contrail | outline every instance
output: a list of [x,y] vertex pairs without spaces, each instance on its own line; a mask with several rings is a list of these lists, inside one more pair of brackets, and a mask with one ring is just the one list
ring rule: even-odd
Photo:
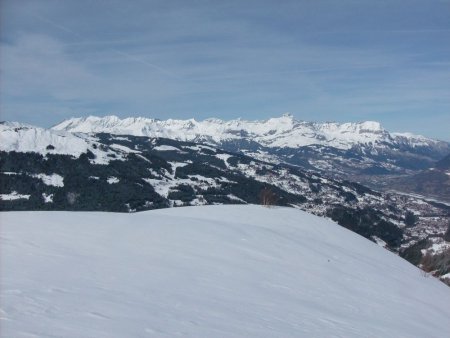
[[34,17],[41,21],[51,25],[52,26],[66,32],[71,34],[79,38],[82,38],[82,36],[75,32],[71,30],[64,26],[60,25],[53,21],[49,20],[49,19],[35,14]]
[[353,33],[443,33],[450,32],[450,28],[425,28],[423,29],[383,29],[375,30],[377,29],[356,30],[358,31],[352,30],[340,30],[320,31],[310,32],[311,34],[330,35],[346,34]]
[[148,66],[157,70],[173,78],[179,78],[172,73],[163,68],[152,63],[150,63],[135,56],[116,49],[111,49],[112,51],[129,59],[138,63]]
[[267,76],[285,74],[311,73],[330,72],[335,71],[356,70],[360,69],[361,70],[377,68],[390,68],[394,67],[393,65],[383,64],[374,64],[370,65],[357,65],[345,67],[332,67],[314,68],[306,69],[292,70],[269,72],[264,72],[245,74],[240,74],[224,76],[199,78],[194,79],[200,81],[215,80],[241,78],[253,78],[263,76]]
[[[152,68],[157,70],[162,73],[172,78],[179,78],[179,77],[159,66],[141,59],[131,54],[122,51],[117,49],[109,48],[113,52],[126,58],[130,60]],[[46,23],[56,28],[72,35],[80,39],[85,40],[83,36],[74,31],[47,18],[38,15],[34,15],[34,17],[41,21]],[[84,43],[81,40],[80,43]]]

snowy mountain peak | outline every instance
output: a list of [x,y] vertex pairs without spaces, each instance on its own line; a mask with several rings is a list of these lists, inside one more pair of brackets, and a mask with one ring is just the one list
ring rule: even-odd
[[359,124],[360,125],[362,130],[373,131],[382,131],[384,130],[379,122],[373,121],[366,121]]

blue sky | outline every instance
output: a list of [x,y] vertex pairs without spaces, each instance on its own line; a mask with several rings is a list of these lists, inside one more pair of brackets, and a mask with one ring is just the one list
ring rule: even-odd
[[1,0],[0,85],[0,118],[48,127],[68,117],[91,115],[145,116],[159,118],[223,118],[263,119],[291,112],[297,119],[316,121],[349,121],[378,120],[390,131],[408,131],[450,141],[450,1],[378,0],[306,1],[187,1],[111,1]]

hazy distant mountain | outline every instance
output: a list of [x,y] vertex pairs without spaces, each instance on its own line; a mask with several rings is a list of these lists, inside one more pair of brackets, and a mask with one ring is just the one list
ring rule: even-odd
[[390,182],[390,187],[400,191],[414,193],[434,198],[445,201],[450,202],[450,154],[447,157],[437,162],[433,168],[430,168],[409,176],[401,177]]
[[449,176],[450,174],[450,154],[444,158],[436,163],[435,168],[439,170],[445,171]]

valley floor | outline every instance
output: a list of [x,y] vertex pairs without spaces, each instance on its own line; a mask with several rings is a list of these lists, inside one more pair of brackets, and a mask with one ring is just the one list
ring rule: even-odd
[[164,209],[132,214],[86,212],[0,212],[1,259],[0,272],[0,337],[171,337],[178,336],[211,337],[450,337],[450,289],[435,278],[424,276],[420,270],[392,253],[328,220],[291,208],[268,208],[252,205],[228,205]]

